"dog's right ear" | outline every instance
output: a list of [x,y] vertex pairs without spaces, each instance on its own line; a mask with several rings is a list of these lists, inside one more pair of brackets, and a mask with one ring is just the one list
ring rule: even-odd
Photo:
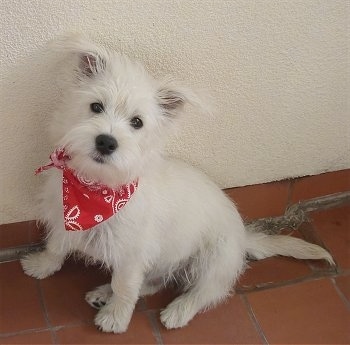
[[102,57],[97,54],[87,53],[81,53],[79,56],[79,71],[84,75],[88,77],[92,77],[95,75],[100,73],[105,70],[106,65],[105,61]]

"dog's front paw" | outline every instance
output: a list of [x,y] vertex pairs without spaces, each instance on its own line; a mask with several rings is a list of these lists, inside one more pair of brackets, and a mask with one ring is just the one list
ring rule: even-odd
[[60,260],[56,261],[45,251],[42,252],[29,254],[20,260],[23,269],[26,274],[30,276],[38,279],[42,279],[47,277],[51,275],[60,269],[62,265],[62,263]]
[[120,316],[110,304],[107,304],[98,312],[95,318],[95,324],[98,328],[100,330],[104,332],[123,333],[127,330],[130,319],[130,317],[125,318]]

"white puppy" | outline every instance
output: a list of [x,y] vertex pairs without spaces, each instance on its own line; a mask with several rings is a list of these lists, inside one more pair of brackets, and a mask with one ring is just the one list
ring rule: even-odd
[[247,254],[260,258],[276,255],[289,255],[298,258],[325,259],[332,263],[332,257],[324,249],[295,238],[251,233],[245,230],[242,220],[234,205],[217,186],[201,172],[182,162],[163,156],[162,147],[184,105],[199,102],[192,93],[170,81],[159,82],[152,78],[140,64],[130,61],[127,57],[100,47],[80,37],[62,41],[58,47],[69,57],[62,62],[68,72],[61,77],[65,80],[63,97],[52,121],[51,130],[54,145],[64,148],[70,159],[65,161],[66,167],[82,178],[113,188],[138,180],[138,187],[124,207],[108,219],[86,231],[67,231],[64,216],[64,208],[62,200],[62,169],[51,169],[42,190],[39,216],[47,230],[47,243],[44,252],[31,254],[21,260],[25,274],[40,279],[47,277],[59,270],[68,254],[75,251],[82,252],[91,260],[102,263],[112,271],[112,283],[97,288],[86,296],[88,303],[100,309],[95,318],[95,323],[102,331],[120,333],[126,331],[139,296],[155,293],[167,283],[174,280],[183,288],[183,293],[161,312],[161,322],[169,329],[185,326],[198,312],[214,306],[228,296],[237,279],[244,269]]

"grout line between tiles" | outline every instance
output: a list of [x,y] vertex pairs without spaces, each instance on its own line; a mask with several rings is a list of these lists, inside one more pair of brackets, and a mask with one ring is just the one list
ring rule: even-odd
[[331,279],[330,279],[336,291],[341,299],[349,310],[350,310],[350,303],[346,297],[340,289],[337,284],[334,278],[333,278]]
[[62,325],[53,326],[52,325],[51,330],[55,332],[60,330],[63,329],[77,327],[81,326],[90,325],[94,326],[94,323],[92,322],[73,322],[75,323],[71,323]]
[[39,333],[52,330],[49,328],[35,328],[31,329],[27,329],[13,332],[5,333],[1,333],[0,335],[0,339],[14,336],[21,335],[29,334],[34,333]]
[[40,282],[37,280],[36,279],[36,283],[39,295],[39,299],[43,313],[45,320],[50,330],[52,341],[53,344],[58,344],[58,341],[56,333],[53,329],[52,325],[49,318],[48,313],[44,299],[43,293],[42,291]]
[[247,298],[243,293],[240,297],[247,309],[249,317],[251,320],[258,334],[262,340],[264,345],[268,345],[269,344],[262,328],[254,312],[252,307],[249,302]]
[[[0,333],[0,339],[4,339],[10,337],[21,335],[24,335],[34,333],[40,333],[48,331],[54,332],[59,330],[61,329],[75,327],[80,326],[85,324],[87,323],[79,322],[78,323],[74,323],[65,325],[61,325],[49,327],[20,330],[18,331],[6,333]],[[54,343],[59,345],[59,342]]]
[[308,282],[322,279],[331,277],[335,277],[339,276],[338,272],[322,272],[318,273],[313,273],[307,276],[302,277],[291,280],[282,281],[275,284],[268,285],[264,286],[256,287],[251,290],[237,290],[237,294],[241,295],[246,294],[268,290],[276,289],[295,285],[301,284],[305,282]]
[[156,339],[158,345],[164,345],[164,343],[160,332],[155,314],[153,311],[147,311],[145,312],[151,324],[152,328],[152,332],[154,336]]

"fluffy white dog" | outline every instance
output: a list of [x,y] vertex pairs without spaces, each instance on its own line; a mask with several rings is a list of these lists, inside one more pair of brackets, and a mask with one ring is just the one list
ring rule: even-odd
[[[198,312],[214,306],[227,297],[245,267],[247,254],[259,259],[275,255],[289,255],[297,258],[324,259],[333,262],[329,253],[318,246],[288,236],[272,236],[246,231],[241,218],[234,205],[217,186],[202,173],[181,161],[165,157],[162,153],[162,146],[186,103],[200,103],[193,93],[171,81],[158,81],[151,77],[142,66],[117,53],[98,46],[82,38],[61,40],[57,47],[69,57],[62,62],[67,72],[61,76],[65,82],[64,93],[51,125],[51,132],[54,145],[64,148],[68,158],[60,161],[61,169],[51,169],[42,190],[40,206],[40,219],[47,227],[47,247],[43,252],[30,254],[21,261],[26,274],[39,279],[45,278],[59,270],[68,254],[77,251],[94,261],[102,263],[112,271],[111,284],[98,287],[86,295],[86,302],[99,309],[94,322],[102,331],[120,333],[126,331],[138,297],[155,293],[172,280],[182,287],[183,293],[161,312],[161,322],[169,329],[185,326]],[[126,203],[109,218],[86,231],[67,231],[66,207],[62,199],[62,172],[63,166],[82,180],[88,180],[113,190],[131,184],[135,190]],[[95,221],[100,222],[102,218],[95,215]]]

